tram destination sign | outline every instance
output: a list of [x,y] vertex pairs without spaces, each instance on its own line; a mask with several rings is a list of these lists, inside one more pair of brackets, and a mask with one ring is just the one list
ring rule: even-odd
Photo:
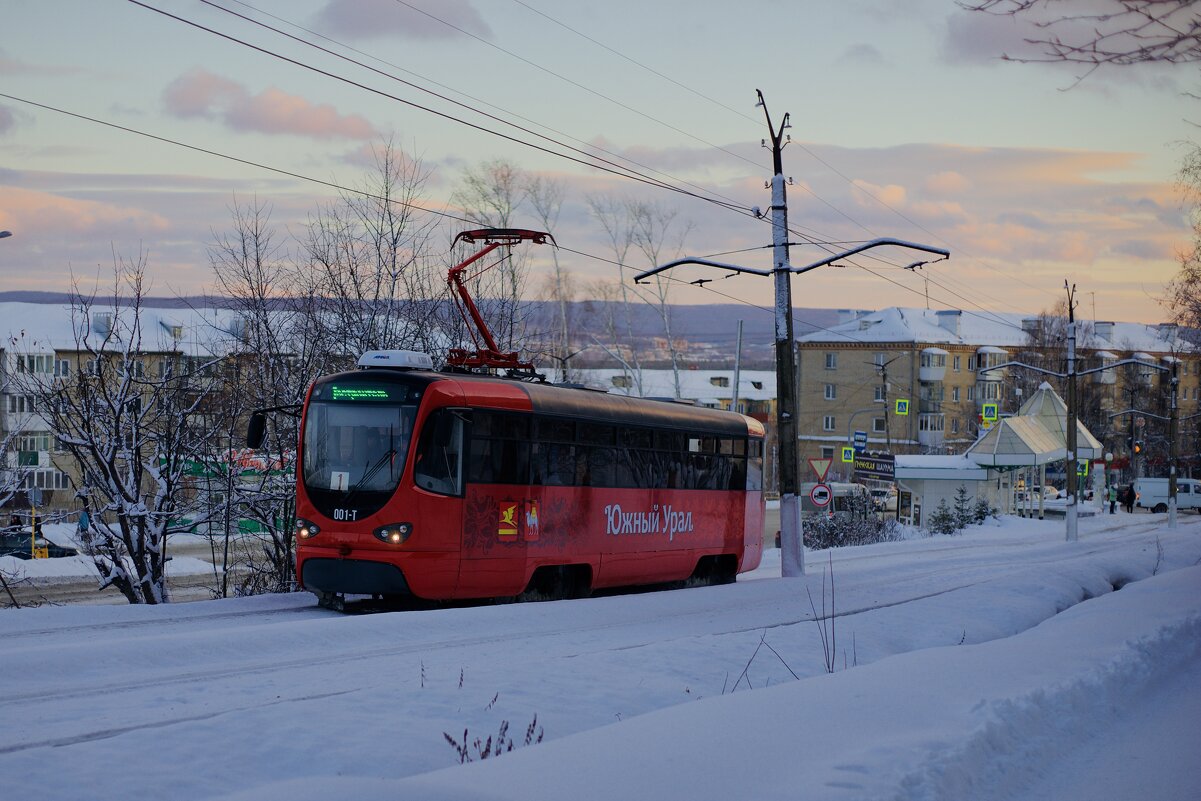
[[854,460],[854,478],[865,478],[886,480],[891,481],[895,479],[895,455],[885,453],[871,454],[856,454]]
[[407,392],[407,388],[386,384],[374,384],[353,383],[349,384],[330,384],[325,389],[325,398],[332,401],[353,402],[374,402],[403,401]]

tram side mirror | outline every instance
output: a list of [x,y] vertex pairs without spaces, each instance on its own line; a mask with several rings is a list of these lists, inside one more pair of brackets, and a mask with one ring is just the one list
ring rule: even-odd
[[266,417],[264,413],[260,411],[253,412],[249,419],[247,428],[246,443],[247,447],[251,449],[260,449],[264,443],[266,432]]

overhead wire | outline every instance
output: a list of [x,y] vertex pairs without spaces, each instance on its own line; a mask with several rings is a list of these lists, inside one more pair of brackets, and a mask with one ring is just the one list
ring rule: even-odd
[[[589,151],[578,148],[452,98],[400,77],[375,68],[318,44],[293,35],[230,9],[210,0],[200,0],[203,4],[345,61],[492,120],[553,143],[589,158],[593,158],[619,169],[630,169],[609,159],[598,157]],[[720,193],[685,180],[599,146],[591,144],[558,130],[500,108],[490,103],[460,92],[417,73],[405,69],[341,42],[262,10],[241,0],[230,1],[329,42],[340,47],[419,78],[505,113],[588,147],[646,170],[726,201],[744,212],[746,208],[741,202]]]
[[[255,50],[299,67],[313,71],[331,78],[337,80],[350,84],[368,91],[388,98],[436,115],[465,125],[471,128],[492,134],[499,137],[522,144],[535,149],[592,167],[596,169],[600,169],[629,179],[636,180],[673,191],[715,204],[743,214],[749,214],[749,212],[741,208],[681,189],[651,178],[637,174],[636,171],[617,165],[617,170],[609,169],[593,163],[585,162],[565,154],[556,152],[532,143],[524,141],[470,122],[421,105],[373,88],[352,80],[304,63],[281,54],[277,53],[207,27],[154,7],[141,2],[138,0],[130,0],[128,1],[147,10],[153,11],[167,17],[228,40]],[[130,128],[107,122],[83,115],[69,112],[49,106],[36,103],[12,96],[4,95],[20,102],[25,102],[51,110],[56,111],[118,129],[145,136],[165,142],[182,146],[200,152],[206,153],[239,162],[248,165],[261,167],[278,173],[332,187],[337,186],[331,182],[322,181],[298,174],[290,171],[269,167],[260,163],[223,154],[204,148],[179,142],[165,137],[161,137],[143,132]],[[212,3],[206,0],[201,1],[213,7],[234,15],[253,23],[274,31],[282,35],[317,48],[337,57],[345,59],[367,69],[374,69],[341,55],[332,52],[315,44],[299,39],[255,20],[250,19],[229,9],[227,9]],[[810,240],[809,243],[825,247],[829,253],[829,247],[816,241],[807,234],[790,227],[790,230],[797,235]],[[535,132],[529,131],[506,121],[487,114],[476,109],[472,110],[482,114],[505,124],[513,125],[518,128],[536,136],[543,136]],[[432,211],[437,214],[455,219],[465,221],[464,218],[460,218],[456,216],[414,206],[425,211]],[[844,217],[870,232],[870,230],[847,215],[843,214]],[[387,76],[399,81],[408,85],[412,85],[411,83],[398,78],[395,76]],[[810,191],[814,196],[831,207],[837,209],[826,201]],[[910,291],[916,291],[894,281],[889,281]],[[432,93],[450,102],[457,103],[459,102],[454,100]],[[951,292],[967,302],[975,304],[971,301],[956,293]],[[879,274],[867,269],[867,272],[882,278]],[[410,5],[402,0],[396,0],[404,5]],[[555,142],[561,146],[570,147],[560,142]],[[426,12],[414,8],[414,10],[419,11],[433,17]],[[590,154],[585,154],[592,158],[599,158]],[[884,263],[894,266],[899,266],[885,261]],[[556,141],[547,137],[541,137],[552,141]],[[430,91],[418,87],[414,87],[426,91]],[[718,147],[719,151],[725,149]],[[955,306],[950,303],[946,305]],[[586,255],[591,256],[591,254],[581,254]],[[740,156],[737,157],[747,160]],[[602,162],[607,160],[600,159]],[[945,303],[945,301],[941,300],[939,301]],[[620,171],[625,170],[629,172]]]
[[589,167],[643,183],[656,186],[717,205],[753,218],[751,211],[723,201],[695,193],[640,174],[628,168],[617,169],[569,155],[486,127],[381,90],[238,38],[148,4],[139,0],[127,0],[127,2],[171,19],[293,65],[431,114],[481,132]]
[[[680,82],[550,15],[522,0],[512,0],[517,4],[614,55],[744,119],[755,122],[754,118]],[[951,245],[948,241],[931,231],[852,179],[804,144],[795,142],[805,153],[845,181],[854,189],[864,194],[908,223],[944,244]],[[874,232],[856,219],[822,197],[803,183],[800,188],[846,219],[874,236]],[[1006,278],[1011,278],[1042,294],[1049,294],[1045,288],[1038,287],[1010,274],[1006,274]],[[968,252],[967,257],[984,267],[999,273],[998,269]],[[963,248],[955,248],[961,253]]]

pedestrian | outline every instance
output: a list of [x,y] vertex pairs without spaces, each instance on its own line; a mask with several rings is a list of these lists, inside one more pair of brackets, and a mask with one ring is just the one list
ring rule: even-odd
[[1134,513],[1135,493],[1132,486],[1128,485],[1123,492],[1123,500],[1124,510],[1128,513]]
[[1117,498],[1117,489],[1112,484],[1108,490],[1109,512],[1111,515],[1115,514]]

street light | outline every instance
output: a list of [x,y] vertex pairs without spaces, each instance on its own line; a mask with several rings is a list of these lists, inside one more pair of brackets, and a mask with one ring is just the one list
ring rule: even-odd
[[781,526],[781,575],[787,577],[804,575],[804,551],[801,537],[796,419],[798,410],[791,282],[791,274],[801,274],[870,249],[886,245],[905,247],[949,258],[950,251],[891,238],[880,238],[801,267],[790,265],[785,180],[783,173],[781,152],[787,141],[784,132],[790,125],[787,113],[778,127],[774,127],[761,92],[758,105],[763,107],[769,129],[774,171],[771,183],[772,198],[773,270],[757,269],[696,258],[685,258],[661,265],[635,276],[635,284],[683,264],[698,264],[738,273],[746,273],[773,278],[775,287],[775,335],[777,378],[777,438],[779,445],[779,483]]

